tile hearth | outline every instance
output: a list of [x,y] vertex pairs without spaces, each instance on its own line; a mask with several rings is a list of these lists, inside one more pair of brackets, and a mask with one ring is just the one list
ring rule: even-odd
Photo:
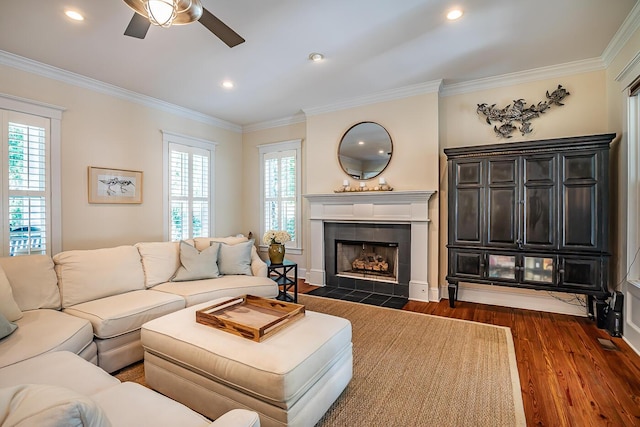
[[402,309],[409,299],[405,297],[387,295],[357,290],[341,288],[325,287],[321,287],[309,292],[306,294],[317,296],[367,304],[372,305],[391,308]]

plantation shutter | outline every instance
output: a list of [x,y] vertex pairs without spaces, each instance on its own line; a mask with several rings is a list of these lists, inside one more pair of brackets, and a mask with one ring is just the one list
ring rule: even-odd
[[170,232],[171,240],[175,241],[198,237],[208,237],[210,226],[210,152],[207,150],[174,143],[169,143],[169,173],[170,177],[169,188],[169,202],[171,223]]
[[297,244],[297,187],[297,150],[283,150],[285,151],[270,152],[263,155],[264,181],[264,210],[263,214],[265,230],[285,230],[292,236],[292,246]]
[[7,197],[3,202],[3,207],[5,222],[4,226],[9,238],[8,252],[10,256],[48,253],[50,245],[49,238],[50,221],[49,158],[49,119],[15,112],[6,112],[6,127],[5,152],[3,175]]

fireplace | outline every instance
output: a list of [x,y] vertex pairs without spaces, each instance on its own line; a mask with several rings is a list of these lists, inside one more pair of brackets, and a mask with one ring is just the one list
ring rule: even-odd
[[398,283],[397,273],[398,255],[398,242],[383,243],[379,242],[369,242],[336,240],[336,275],[340,277],[348,277],[373,280],[392,283]]
[[371,292],[393,296],[408,297],[411,266],[411,228],[409,224],[390,224],[326,222],[324,226],[326,286]]
[[[309,201],[310,237],[310,263],[306,272],[306,279],[308,283],[321,286],[334,286],[385,294],[407,296],[411,299],[426,301],[439,301],[439,289],[436,282],[431,287],[428,282],[429,212],[428,202],[434,191],[420,191],[377,191],[325,194],[312,194],[303,196]],[[397,243],[396,280],[383,280],[369,275],[365,278],[357,277],[344,277],[350,274],[338,273],[336,266],[336,240],[358,242],[361,250],[361,243]]]

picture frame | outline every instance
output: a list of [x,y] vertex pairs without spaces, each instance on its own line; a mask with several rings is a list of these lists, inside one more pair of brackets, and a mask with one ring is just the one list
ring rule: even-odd
[[98,204],[141,204],[143,200],[143,172],[139,171],[118,169],[113,169],[89,166],[88,169],[88,199],[89,203]]

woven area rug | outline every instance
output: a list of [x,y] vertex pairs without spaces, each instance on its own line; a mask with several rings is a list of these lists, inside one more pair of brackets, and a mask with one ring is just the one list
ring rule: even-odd
[[304,304],[307,309],[343,317],[351,321],[353,330],[354,376],[350,384],[317,425],[325,427],[342,426],[526,426],[512,336],[509,328],[495,326],[349,302],[299,294],[299,303]]
[[[353,331],[354,376],[349,385],[316,426],[322,427],[435,426],[442,427],[525,426],[526,424],[511,332],[508,328],[344,301],[299,294],[299,302],[308,309],[350,319]],[[119,371],[115,376],[122,381],[133,381],[145,385],[143,363],[138,363]]]

